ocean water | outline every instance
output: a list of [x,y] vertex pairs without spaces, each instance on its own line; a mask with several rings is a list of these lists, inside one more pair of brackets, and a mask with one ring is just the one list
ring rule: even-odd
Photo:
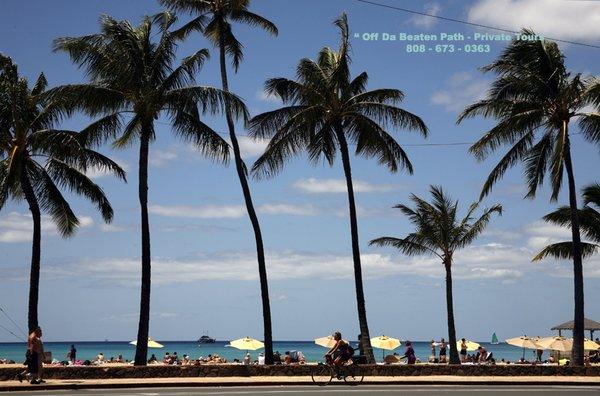
[[[179,356],[186,354],[193,358],[217,354],[231,361],[235,358],[242,359],[246,352],[226,346],[229,342],[219,341],[213,344],[200,344],[188,341],[158,341],[165,346],[159,349],[149,349],[149,355],[155,353],[157,358],[161,360],[165,352],[177,352]],[[127,342],[74,342],[77,352],[77,358],[83,360],[93,360],[101,351],[107,359],[122,354],[124,359],[132,360],[135,354],[135,347]],[[314,341],[274,341],[274,350],[279,352],[283,355],[285,351],[298,350],[303,352],[309,362],[323,361],[323,356],[327,349],[314,344]],[[522,357],[523,349],[503,343],[494,346],[489,343],[481,343],[489,352],[493,352],[494,356],[497,360],[503,359],[514,362]],[[0,343],[0,357],[21,363],[24,359],[26,344],[22,343]],[[54,359],[65,360],[72,343],[60,342],[48,342],[44,344],[47,351],[51,351]],[[426,362],[430,354],[430,342],[413,342],[413,347],[417,356],[421,361]],[[393,351],[385,351],[385,354],[396,352],[402,355],[406,348],[402,345]],[[384,351],[374,348],[376,360],[381,361]],[[533,350],[526,350],[525,357],[530,360],[534,358]],[[262,350],[250,351],[252,358],[255,359]]]

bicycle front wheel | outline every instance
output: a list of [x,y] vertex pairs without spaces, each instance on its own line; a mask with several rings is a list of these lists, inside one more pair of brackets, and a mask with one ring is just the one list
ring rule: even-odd
[[350,385],[356,385],[361,384],[364,378],[364,374],[360,367],[354,364],[343,367],[343,377],[344,381]]
[[320,386],[324,386],[329,384],[333,380],[334,374],[331,367],[322,363],[318,363],[317,365],[311,368],[311,376],[313,383],[314,383]]

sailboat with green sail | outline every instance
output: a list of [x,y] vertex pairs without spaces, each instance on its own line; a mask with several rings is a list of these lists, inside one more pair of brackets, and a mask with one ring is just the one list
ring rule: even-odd
[[491,343],[493,345],[498,345],[499,343],[498,339],[495,332],[492,334],[492,338]]

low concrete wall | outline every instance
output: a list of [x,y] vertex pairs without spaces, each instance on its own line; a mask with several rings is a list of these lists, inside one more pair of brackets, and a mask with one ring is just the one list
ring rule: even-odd
[[[219,365],[183,366],[152,366],[144,367],[122,366],[87,367],[45,367],[44,377],[52,379],[98,379],[121,378],[158,378],[181,377],[228,377],[237,376],[241,377],[256,376],[309,376],[311,365],[281,366],[250,366],[227,364]],[[600,376],[600,366],[586,367],[530,366],[520,365],[470,366],[429,365],[362,365],[365,375],[370,376],[418,376],[441,375],[474,376]],[[23,369],[16,367],[0,367],[0,380],[12,380]]]

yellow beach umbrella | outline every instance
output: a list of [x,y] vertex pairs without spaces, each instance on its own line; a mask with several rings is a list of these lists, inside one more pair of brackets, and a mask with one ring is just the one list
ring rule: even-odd
[[[468,351],[474,351],[478,349],[480,345],[480,344],[470,340],[466,340],[467,350]],[[460,352],[461,348],[462,340],[461,342],[460,339],[457,343],[457,348]]]
[[600,349],[600,345],[594,341],[588,339],[584,339],[584,350],[586,350],[591,351]]
[[[331,347],[335,346],[336,342],[333,337],[333,335],[329,335],[329,336],[318,338],[314,340],[315,344],[324,347],[329,348],[333,348]],[[347,344],[349,342],[345,340],[344,340]]]
[[505,340],[507,344],[523,348],[523,361],[525,357],[525,349],[541,349],[537,342],[540,338],[531,338],[527,336],[522,336],[513,338]]
[[572,347],[572,341],[564,337],[558,336],[553,336],[549,337],[540,338],[537,342],[541,349],[551,350],[555,351],[564,352],[571,351]]
[[[155,341],[151,338],[149,336],[148,341],[148,348],[162,348],[165,347],[161,344]],[[130,342],[131,345],[137,346],[137,340],[135,340]]]
[[250,350],[256,350],[264,348],[264,343],[258,340],[248,337],[243,338],[231,341],[227,346],[236,348],[237,349],[249,351]]
[[[382,335],[382,336],[371,338],[371,346],[377,348],[384,350],[393,350],[400,346],[401,344],[400,340],[398,339]],[[383,354],[382,357],[383,359]]]

